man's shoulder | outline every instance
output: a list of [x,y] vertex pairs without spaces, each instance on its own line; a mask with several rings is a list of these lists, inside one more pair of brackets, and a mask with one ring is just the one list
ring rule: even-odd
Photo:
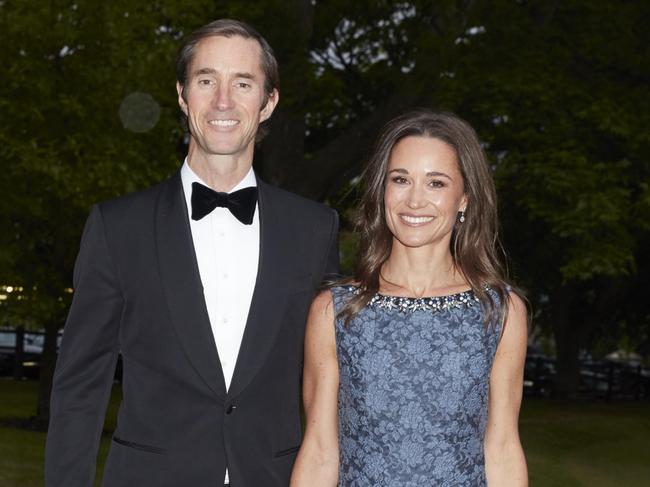
[[154,206],[159,198],[161,193],[172,186],[176,185],[180,187],[180,179],[176,173],[168,178],[149,187],[139,190],[107,200],[101,202],[97,204],[103,215],[113,215],[117,217],[123,217],[127,215],[134,215],[141,211],[147,211]]
[[272,199],[274,203],[287,209],[288,212],[293,213],[309,214],[314,217],[327,218],[331,218],[334,212],[334,210],[326,205],[278,187],[260,181],[260,186],[263,186],[262,190]]

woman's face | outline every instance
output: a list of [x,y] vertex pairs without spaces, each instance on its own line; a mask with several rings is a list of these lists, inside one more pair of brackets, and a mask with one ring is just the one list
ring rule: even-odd
[[442,243],[448,247],[452,231],[457,219],[457,213],[464,210],[467,204],[464,192],[464,182],[460,172],[455,149],[440,139],[423,136],[409,136],[399,141],[392,150],[386,177],[384,202],[387,225],[396,240],[406,247],[414,248]]

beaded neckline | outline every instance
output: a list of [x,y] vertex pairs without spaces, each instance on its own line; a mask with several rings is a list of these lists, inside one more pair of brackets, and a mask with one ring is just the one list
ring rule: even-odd
[[[479,300],[471,289],[454,294],[443,296],[415,298],[416,297],[407,297],[393,296],[377,293],[372,297],[367,306],[381,309],[392,310],[397,310],[403,312],[426,311],[438,312],[451,309],[468,308],[479,302]],[[354,294],[360,294],[360,289],[356,286],[351,285],[346,288]]]

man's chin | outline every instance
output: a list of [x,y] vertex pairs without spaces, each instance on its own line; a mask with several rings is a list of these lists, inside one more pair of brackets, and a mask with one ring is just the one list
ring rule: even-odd
[[191,153],[205,157],[219,157],[217,156],[228,157],[242,155],[246,153],[246,147],[239,144],[231,143],[212,143],[206,146],[196,145],[193,150],[189,149]]

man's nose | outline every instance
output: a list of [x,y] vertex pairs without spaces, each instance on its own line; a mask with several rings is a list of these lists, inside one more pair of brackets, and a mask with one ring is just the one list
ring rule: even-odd
[[223,111],[226,110],[231,109],[233,105],[233,101],[231,89],[229,85],[225,84],[221,84],[217,89],[213,101],[213,103],[216,108]]

